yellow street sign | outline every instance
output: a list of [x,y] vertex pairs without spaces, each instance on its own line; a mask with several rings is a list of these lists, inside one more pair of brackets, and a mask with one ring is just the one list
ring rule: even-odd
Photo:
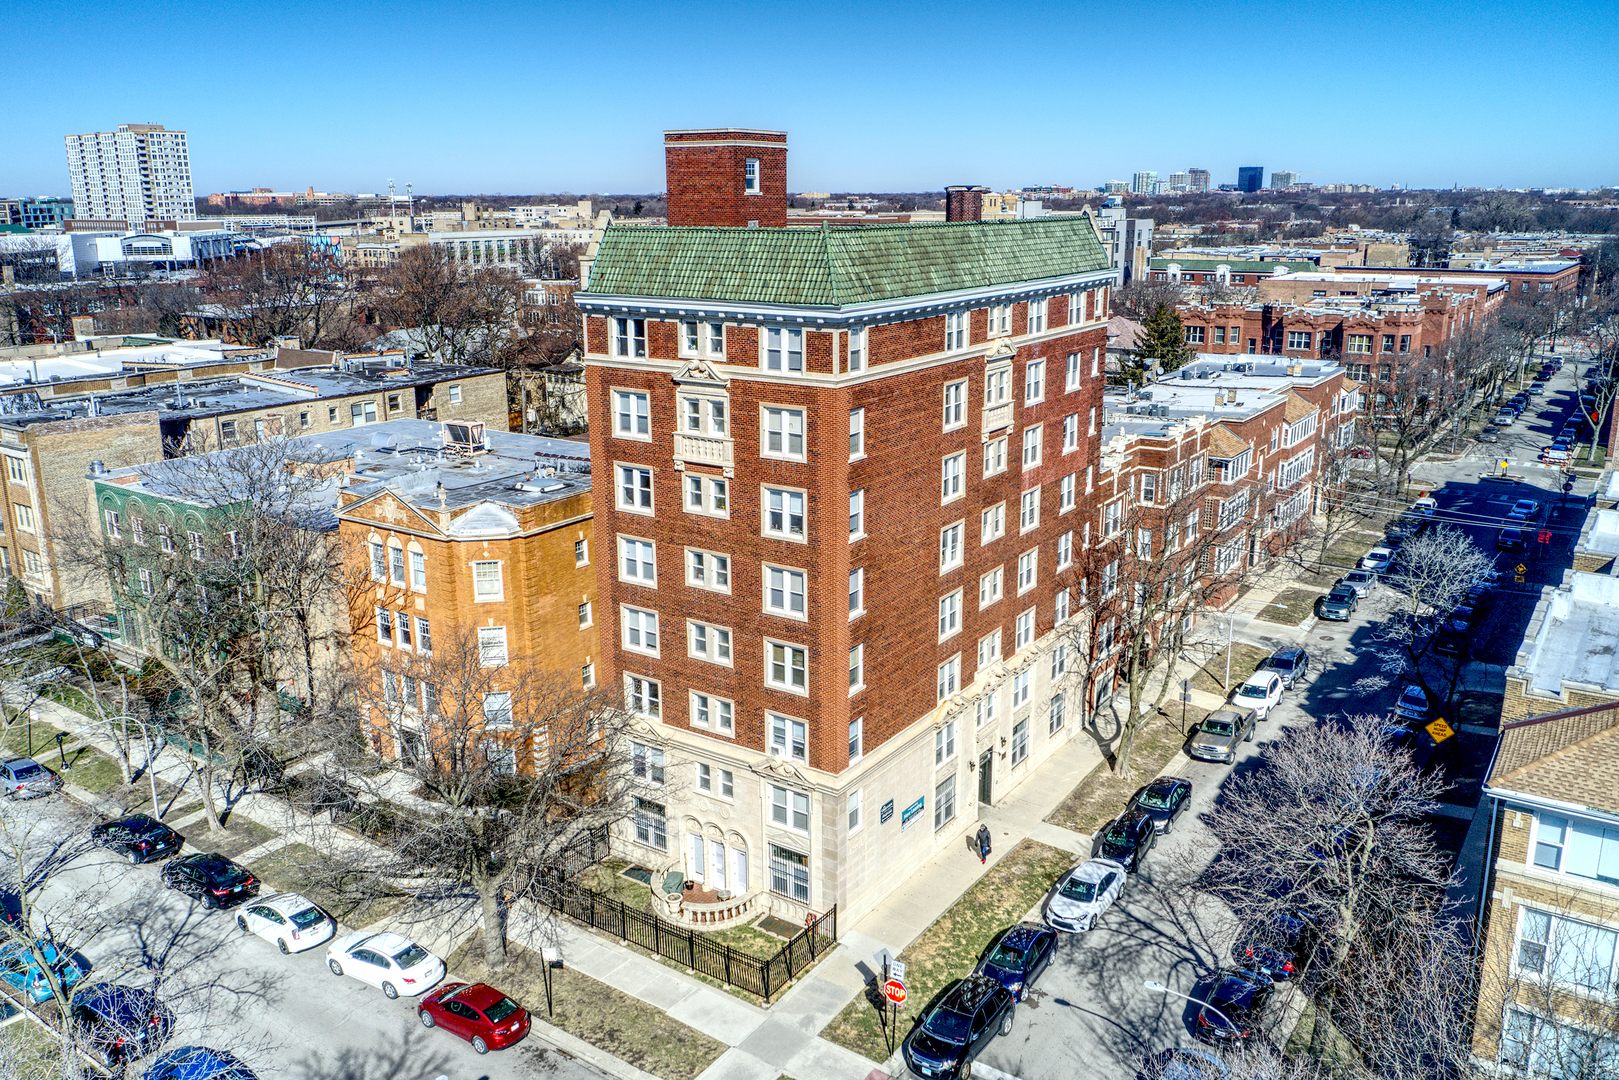
[[1520,562],[1515,568],[1515,573],[1522,574],[1526,572],[1526,565]]
[[1523,583],[1525,579],[1523,575],[1519,574],[1514,576],[1514,581],[1517,583]]
[[1444,719],[1440,718],[1426,725],[1426,729],[1433,738],[1436,744],[1441,743],[1455,734],[1454,730],[1448,725]]

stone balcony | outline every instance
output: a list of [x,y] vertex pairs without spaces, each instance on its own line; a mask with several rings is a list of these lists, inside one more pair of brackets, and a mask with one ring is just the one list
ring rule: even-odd
[[734,442],[731,438],[676,433],[674,437],[674,450],[673,459],[677,468],[683,469],[687,463],[723,468],[726,477],[734,474]]

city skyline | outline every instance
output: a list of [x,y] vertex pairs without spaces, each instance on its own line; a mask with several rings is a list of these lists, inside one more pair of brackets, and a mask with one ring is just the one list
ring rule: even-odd
[[[1619,181],[1619,123],[1600,110],[1550,109],[1497,70],[1438,70],[1433,42],[1462,55],[1556,56],[1558,76],[1571,88],[1598,84],[1619,37],[1595,0],[1562,0],[1524,19],[1521,3],[1460,7],[1357,9],[1357,68],[1341,77],[1349,93],[1330,112],[1344,122],[1273,123],[1277,109],[1315,110],[1299,99],[1296,78],[1230,88],[1228,95],[1187,96],[1219,69],[1178,79],[1174,56],[1194,57],[1212,33],[1255,19],[1302,57],[1338,48],[1345,25],[1263,0],[1216,12],[1177,2],[1153,21],[1148,52],[1100,45],[1138,32],[1128,13],[1034,5],[1021,23],[1042,32],[986,36],[934,6],[894,2],[860,10],[861,34],[849,35],[848,12],[805,23],[786,13],[729,4],[619,8],[620,30],[592,33],[593,9],[568,3],[539,13],[503,3],[477,4],[467,17],[444,21],[427,4],[334,6],[294,0],[272,24],[171,3],[152,22],[132,10],[96,2],[59,13],[61,40],[108,42],[181,33],[201,24],[276,58],[263,76],[228,80],[222,92],[200,93],[195,79],[75,80],[60,84],[14,120],[0,186],[11,197],[68,193],[64,136],[150,121],[189,132],[198,193],[258,187],[383,192],[390,177],[423,193],[654,192],[662,189],[662,159],[648,131],[714,125],[790,130],[794,137],[795,189],[834,191],[918,191],[971,182],[1002,189],[1049,183],[1088,189],[1152,166],[1162,174],[1192,162],[1212,171],[1212,184],[1233,183],[1240,164],[1285,161],[1305,182],[1448,187],[1594,187]],[[781,41],[773,66],[714,42],[725,31]],[[964,92],[951,57],[994,75],[993,91]],[[348,40],[391,60],[381,65],[342,63],[339,43]],[[1070,62],[1084,42],[1100,43],[1083,65]],[[310,30],[340,50],[308,48]],[[1106,140],[1088,137],[1107,123]]]

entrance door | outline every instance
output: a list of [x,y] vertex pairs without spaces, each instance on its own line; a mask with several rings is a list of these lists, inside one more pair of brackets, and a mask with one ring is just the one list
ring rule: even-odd
[[979,777],[979,802],[982,806],[991,804],[993,750],[985,752],[980,758],[978,767]]

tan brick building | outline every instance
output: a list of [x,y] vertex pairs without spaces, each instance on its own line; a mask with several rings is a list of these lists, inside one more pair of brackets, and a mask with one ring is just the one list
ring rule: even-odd
[[1481,899],[1481,978],[1472,1049],[1482,1070],[1493,1076],[1607,1077],[1619,1060],[1619,706],[1605,704],[1507,722],[1483,792],[1491,826],[1487,886]]

